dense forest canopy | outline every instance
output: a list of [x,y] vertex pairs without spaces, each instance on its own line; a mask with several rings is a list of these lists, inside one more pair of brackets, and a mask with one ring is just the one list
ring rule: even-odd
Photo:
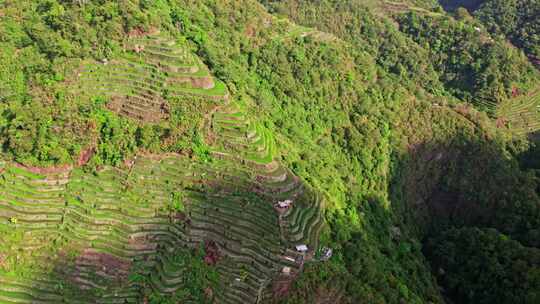
[[540,51],[539,47],[540,41],[540,30],[538,22],[538,16],[540,13],[540,1],[486,1],[478,10],[474,11],[474,15],[493,33],[503,35],[509,39],[513,44],[522,49],[527,53],[537,58],[540,57]]
[[461,7],[466,9],[485,25],[490,32],[495,35],[501,35],[505,37],[512,43],[519,48],[523,49],[525,53],[536,58],[540,57],[540,51],[538,48],[540,37],[538,19],[540,12],[540,2],[535,0],[508,0],[510,1],[494,0],[464,1],[442,0],[441,4],[450,11],[459,10]]
[[[24,303],[68,301],[78,294],[90,304],[100,297],[128,303],[452,303],[538,303],[540,283],[540,143],[536,134],[540,128],[540,72],[535,64],[540,56],[540,2],[533,0],[438,1],[304,0],[121,0],[0,0],[0,301]],[[281,260],[304,241],[310,252],[293,262]],[[280,210],[274,203],[294,200],[292,209]],[[58,238],[34,237],[37,230]],[[103,287],[101,275],[116,282]],[[109,267],[124,271],[116,278]],[[99,271],[80,275],[95,265]],[[24,248],[38,248],[34,256]],[[42,282],[54,281],[54,288]]]
[[476,9],[485,2],[489,2],[485,0],[439,0],[440,4],[446,9],[448,10],[452,10],[460,8],[460,7],[465,8],[469,10],[474,10]]

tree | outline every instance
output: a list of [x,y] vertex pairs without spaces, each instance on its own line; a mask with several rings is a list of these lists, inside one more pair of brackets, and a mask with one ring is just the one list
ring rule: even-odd
[[448,230],[429,240],[426,251],[439,282],[445,289],[448,296],[457,303],[486,303],[531,304],[540,302],[540,249],[526,247],[493,229],[462,228]]

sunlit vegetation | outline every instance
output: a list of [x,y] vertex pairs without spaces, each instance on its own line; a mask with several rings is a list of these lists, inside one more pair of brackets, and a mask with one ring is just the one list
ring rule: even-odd
[[[461,2],[441,3],[431,0],[374,1],[136,0],[114,1],[0,0],[0,303],[470,303],[537,303],[538,299],[540,216],[538,149],[526,136],[540,129],[539,73],[529,59],[537,45],[532,28],[521,40],[511,29],[528,24],[521,1],[509,1],[520,17],[503,30],[493,12],[514,13],[495,0],[457,10]],[[332,256],[320,257],[331,248]]]

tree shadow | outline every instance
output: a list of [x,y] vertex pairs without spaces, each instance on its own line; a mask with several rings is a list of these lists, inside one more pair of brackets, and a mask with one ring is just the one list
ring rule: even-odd
[[[506,148],[502,142],[488,138],[471,138],[470,136],[458,135],[446,141],[424,142],[411,147],[407,152],[398,156],[391,185],[393,212],[399,214],[403,226],[410,227],[413,234],[422,244],[422,254],[432,268],[433,277],[437,279],[443,296],[447,302],[463,302],[463,295],[472,290],[495,288],[490,286],[484,286],[482,281],[476,281],[483,271],[493,271],[492,267],[502,267],[502,263],[459,263],[459,269],[447,268],[440,268],[437,258],[442,256],[450,261],[454,259],[481,258],[487,259],[490,253],[489,245],[483,244],[457,252],[455,247],[447,247],[448,252],[439,252],[438,256],[432,252],[435,245],[445,246],[445,237],[460,230],[463,236],[472,231],[489,231],[492,235],[499,234],[502,240],[515,242],[526,247],[540,248],[540,207],[538,169],[540,165],[538,161],[539,150],[534,144],[530,150],[518,155],[513,155],[514,147]],[[509,277],[518,277],[508,267],[502,275]],[[449,279],[460,277],[468,282],[457,284]],[[479,296],[469,295],[469,300]],[[511,290],[505,293],[512,294]]]
[[476,10],[485,0],[439,0],[439,3],[445,10],[450,11],[454,10],[460,7],[466,8],[467,10],[472,11]]
[[410,225],[419,227],[417,231],[421,237],[435,233],[445,227],[453,226],[458,227],[466,226],[491,227],[527,243],[531,241],[526,236],[532,227],[540,227],[540,200],[535,190],[536,181],[529,172],[523,171],[516,160],[498,142],[485,139],[474,140],[464,136],[458,136],[446,142],[424,142],[410,148],[407,154],[398,156],[398,161],[391,185],[392,201],[397,202],[398,212],[404,215]]
[[[267,297],[273,280],[289,262],[279,260],[297,241],[316,246],[317,230],[295,240],[283,238],[278,212],[274,209],[274,191],[290,191],[288,187],[280,186],[267,189],[255,175],[248,179],[241,172],[224,170],[217,175],[209,163],[195,170],[193,163],[178,156],[153,160],[150,164],[142,159],[127,171],[133,174],[125,176],[113,167],[94,174],[80,170],[73,174],[64,194],[65,206],[61,207],[62,218],[58,225],[51,228],[50,236],[42,239],[22,223],[21,228],[29,237],[29,241],[40,239],[47,246],[28,255],[28,260],[43,267],[30,270],[25,278],[0,272],[0,282],[7,282],[5,289],[0,286],[0,302],[3,294],[5,300],[22,299],[23,303],[41,302],[46,303],[162,303],[191,302],[198,303],[224,294],[228,289],[249,290],[242,297],[248,303],[260,297]],[[308,208],[313,195],[308,188],[295,197],[295,208]],[[25,249],[18,240],[14,240],[10,257]],[[205,255],[204,244],[214,243],[211,256]],[[302,271],[295,261],[289,266],[292,272]],[[226,274],[218,283],[216,278],[218,269]],[[184,200],[180,206],[169,201],[180,197]],[[184,164],[188,166],[175,172],[172,168]],[[299,218],[308,217],[311,212],[300,213]],[[111,178],[110,173],[118,171],[119,176]],[[297,177],[286,180],[297,183]],[[175,176],[184,176],[176,181]],[[185,194],[175,196],[179,191]],[[302,223],[309,226],[313,222]],[[115,194],[111,200],[110,192]],[[95,187],[87,186],[96,183]]]

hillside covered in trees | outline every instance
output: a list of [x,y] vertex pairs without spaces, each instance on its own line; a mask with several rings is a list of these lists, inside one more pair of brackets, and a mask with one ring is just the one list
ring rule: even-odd
[[391,1],[355,0],[0,0],[0,303],[512,303],[540,304],[540,2],[535,0],[395,0]]

